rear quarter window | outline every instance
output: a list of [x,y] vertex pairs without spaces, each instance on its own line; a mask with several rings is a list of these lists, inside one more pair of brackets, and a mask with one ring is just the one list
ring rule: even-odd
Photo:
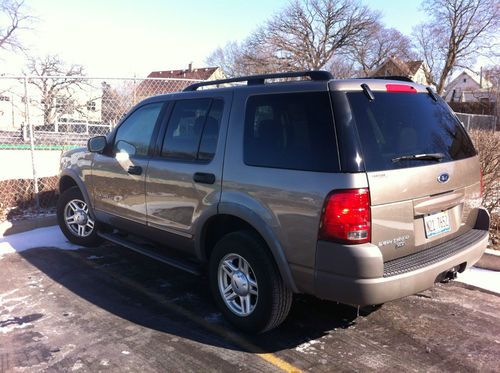
[[435,164],[436,160],[405,160],[394,162],[395,158],[408,155],[440,153],[444,156],[441,162],[458,160],[474,156],[476,152],[470,139],[463,127],[453,114],[448,106],[440,99],[434,101],[427,93],[408,93],[374,92],[376,98],[370,102],[363,92],[349,92],[347,95],[358,132],[364,157],[365,166],[367,171],[376,171]]
[[329,96],[327,92],[305,92],[297,93],[259,95],[248,97],[246,108],[244,138],[244,163],[253,166],[323,172],[337,172],[339,168],[336,142]]

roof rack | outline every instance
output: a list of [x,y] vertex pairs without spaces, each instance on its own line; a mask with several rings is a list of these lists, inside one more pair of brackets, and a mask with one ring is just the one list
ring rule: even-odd
[[182,91],[194,91],[203,86],[216,85],[228,83],[241,82],[247,82],[247,85],[255,85],[264,84],[267,79],[289,78],[300,77],[308,77],[312,80],[317,81],[327,81],[333,79],[332,74],[326,71],[318,70],[313,70],[309,71],[290,72],[256,75],[225,79],[207,81],[191,84]]
[[370,76],[372,77],[368,77],[356,78],[359,79],[375,79],[394,80],[410,82],[414,83],[415,82],[411,79],[405,76]]

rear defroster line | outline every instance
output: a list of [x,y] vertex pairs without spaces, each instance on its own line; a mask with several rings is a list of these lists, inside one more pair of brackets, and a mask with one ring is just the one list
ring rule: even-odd
[[214,333],[241,348],[247,352],[251,353],[277,368],[290,373],[299,373],[303,371],[299,368],[294,366],[275,355],[271,353],[267,353],[257,346],[240,336],[217,325],[210,323],[199,316],[180,306],[171,301],[167,300],[156,294],[140,284],[126,277],[117,274],[104,268],[100,267],[97,263],[86,261],[75,252],[69,251],[61,251],[64,253],[82,262],[88,266],[105,274],[130,288],[145,295],[153,301],[159,304],[169,310],[184,317],[209,331]]

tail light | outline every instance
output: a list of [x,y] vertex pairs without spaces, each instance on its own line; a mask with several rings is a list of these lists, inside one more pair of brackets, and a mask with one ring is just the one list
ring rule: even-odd
[[480,173],[480,194],[482,198],[484,195],[484,187],[483,172],[481,168]]
[[370,201],[370,196],[368,188],[361,188],[359,189],[335,190],[329,194],[325,202],[320,225],[319,235],[319,239],[351,244],[371,242],[371,224]]

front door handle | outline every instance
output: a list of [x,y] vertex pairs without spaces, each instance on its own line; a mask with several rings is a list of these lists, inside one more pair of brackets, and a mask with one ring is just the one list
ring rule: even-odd
[[193,180],[197,183],[210,184],[214,184],[216,179],[215,175],[211,173],[207,173],[197,172],[193,175]]
[[132,175],[141,175],[142,173],[142,167],[138,166],[129,166],[128,170],[127,172]]

